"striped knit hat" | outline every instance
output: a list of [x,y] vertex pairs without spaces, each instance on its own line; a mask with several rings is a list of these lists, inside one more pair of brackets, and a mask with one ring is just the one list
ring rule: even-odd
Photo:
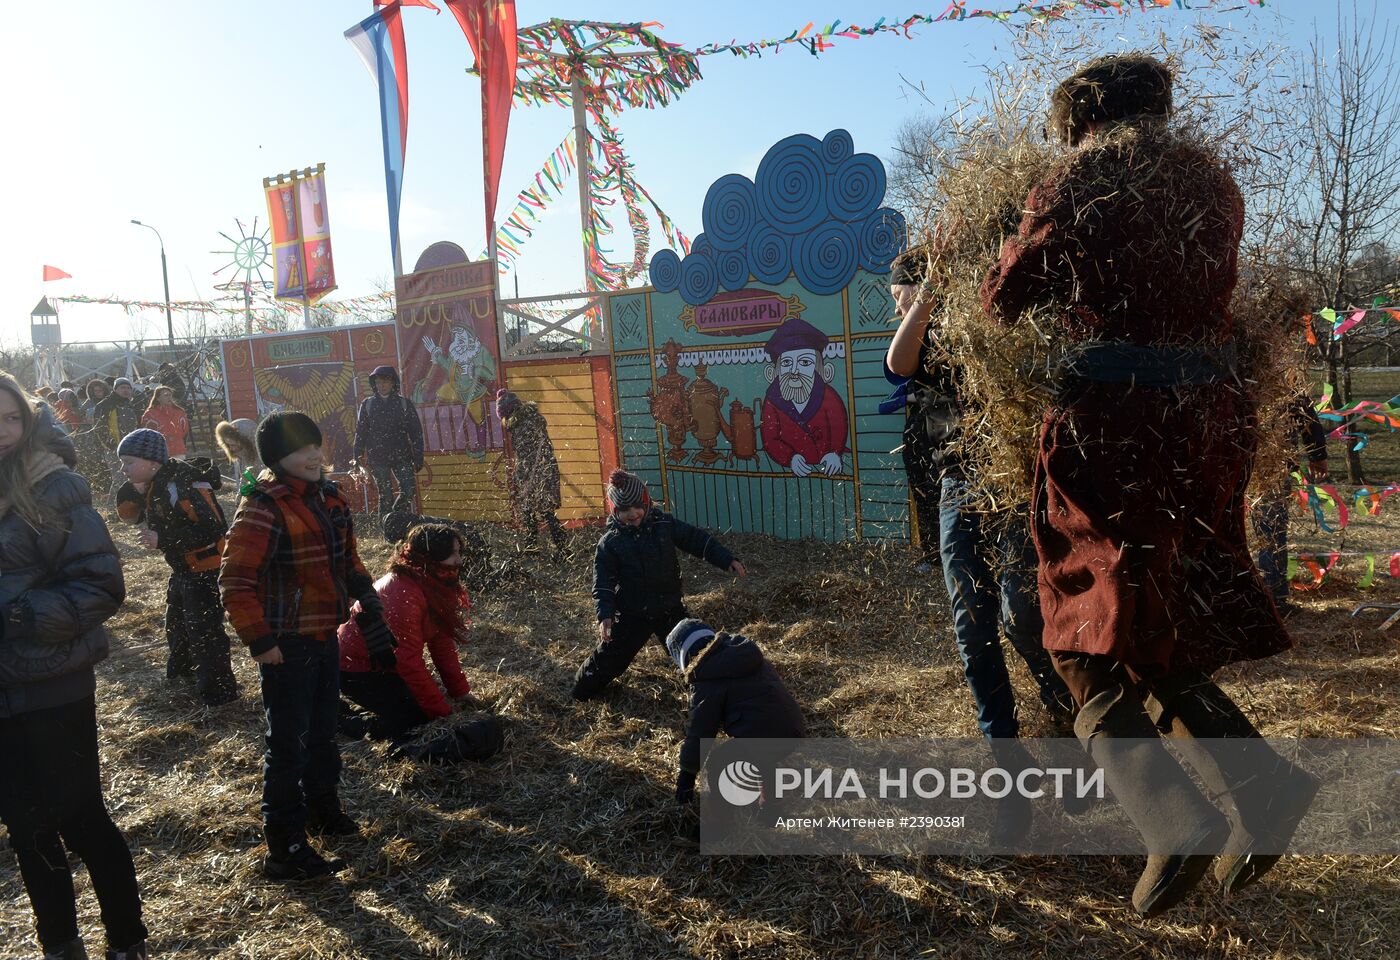
[[607,500],[613,511],[636,507],[649,507],[651,503],[645,482],[637,476],[621,469],[615,469],[610,476],[606,491]]
[[668,653],[681,671],[685,671],[692,655],[704,642],[716,636],[715,631],[704,622],[697,619],[683,619],[675,626],[667,637],[665,642]]

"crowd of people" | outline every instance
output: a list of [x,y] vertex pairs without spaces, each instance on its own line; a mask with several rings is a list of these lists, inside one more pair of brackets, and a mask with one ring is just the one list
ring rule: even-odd
[[[1171,75],[1157,60],[1131,55],[1094,61],[1055,89],[1050,127],[1068,149],[1062,162],[1032,192],[981,289],[987,312],[1013,325],[1034,309],[1054,310],[1077,347],[1062,371],[1064,388],[1046,412],[1034,461],[1033,502],[1024,516],[993,523],[973,495],[977,466],[958,457],[958,431],[967,418],[956,368],[939,357],[937,241],[896,261],[890,278],[900,321],[885,358],[894,408],[910,405],[904,447],[929,569],[940,564],[976,722],[1005,768],[1028,765],[999,628],[1028,667],[1038,696],[1064,735],[1079,738],[1143,838],[1149,856],[1131,901],[1147,917],[1180,903],[1210,868],[1227,894],[1255,882],[1273,866],[1318,788],[1312,776],[1279,757],[1264,776],[1242,777],[1240,743],[1266,750],[1255,727],[1210,676],[1222,665],[1276,654],[1291,643],[1278,607],[1246,547],[1243,490],[1253,465],[1252,410],[1233,365],[1228,315],[1243,209],[1236,184],[1213,156],[1153,134],[1171,107]],[[0,568],[0,810],[29,892],[45,957],[84,958],[65,846],[88,865],[114,959],[149,957],[133,859],[104,805],[98,762],[94,667],[109,651],[104,623],[125,599],[121,558],[96,504],[112,496],[117,512],[170,567],[166,612],[169,679],[188,677],[210,708],[239,698],[225,618],[257,667],[265,728],[262,804],[267,877],[297,883],[343,867],[317,847],[361,830],[340,799],[340,736],[379,738],[404,755],[435,762],[487,759],[503,746],[500,724],[476,701],[458,655],[471,610],[463,574],[482,550],[460,526],[411,514],[425,454],[420,421],[393,368],[377,368],[358,414],[354,457],[373,479],[393,559],[377,580],[361,560],[353,506],[328,476],[319,426],[301,412],[219,425],[218,439],[241,481],[231,525],[218,498],[224,477],[209,458],[189,457],[182,385],[163,380],[143,406],[124,377],[32,398],[12,377],[0,376]],[[574,675],[574,700],[602,697],[652,637],[663,643],[688,690],[690,709],[677,764],[675,801],[691,809],[707,737],[801,738],[803,711],[757,644],[688,616],[680,552],[742,578],[746,567],[717,537],[658,508],[641,477],[619,469],[608,478],[606,527],[594,551],[595,646]],[[539,408],[502,389],[495,406],[517,454],[512,486],[524,532],[533,541],[543,524],[556,548],[563,543],[558,464]],[[1102,191],[1103,169],[1128,179],[1160,163],[1165,152],[1192,171],[1190,192]],[[1011,844],[1031,830],[1031,803],[1015,792],[997,806],[996,840]],[[1148,230],[1171,246],[1190,231],[1193,251],[1172,273],[1132,241]],[[1161,741],[1170,736],[1212,795],[1209,800]],[[448,731],[422,743],[423,727],[446,717]]]

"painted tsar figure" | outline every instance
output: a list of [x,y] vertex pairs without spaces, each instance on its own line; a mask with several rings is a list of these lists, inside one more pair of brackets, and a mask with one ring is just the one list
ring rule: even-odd
[[833,476],[841,472],[843,455],[847,450],[848,422],[845,404],[830,383],[835,374],[833,364],[822,355],[830,339],[817,328],[797,317],[791,317],[777,328],[765,347],[770,359],[765,368],[765,375],[770,384],[764,399],[761,420],[761,436],[764,449],[773,461],[800,477],[815,473]]
[[[423,345],[430,355],[431,362],[446,373],[446,378],[436,390],[436,401],[442,403],[459,403],[465,405],[474,423],[481,424],[486,416],[486,399],[497,378],[497,370],[493,354],[467,324],[458,322],[451,327],[451,340],[445,350],[429,336],[423,336]],[[430,371],[414,389],[412,398],[415,404],[423,404],[429,384],[438,380]]]

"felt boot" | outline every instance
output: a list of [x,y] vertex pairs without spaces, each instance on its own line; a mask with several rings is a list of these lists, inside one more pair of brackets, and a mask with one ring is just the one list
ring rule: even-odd
[[1277,754],[1229,697],[1208,678],[1198,676],[1175,683],[1156,685],[1143,702],[1154,723],[1180,750],[1230,820],[1231,833],[1213,871],[1226,894],[1244,889],[1273,868],[1305,815],[1320,785],[1315,777]]
[[1106,783],[1143,838],[1148,852],[1147,863],[1132,893],[1133,906],[1145,917],[1157,916],[1183,900],[1201,879],[1229,833],[1228,821],[1200,793],[1179,763],[1165,748],[1135,691],[1120,685],[1092,697],[1081,709],[1075,723],[1076,732],[1104,774]]

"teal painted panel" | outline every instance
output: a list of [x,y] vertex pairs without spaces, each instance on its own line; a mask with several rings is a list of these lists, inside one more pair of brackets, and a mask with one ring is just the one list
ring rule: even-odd
[[892,296],[889,291],[889,273],[873,274],[861,268],[856,274],[847,290],[850,307],[852,332],[861,333],[887,329],[893,334],[896,311]]
[[687,521],[718,533],[731,531],[763,533],[789,539],[809,538],[834,541],[854,538],[854,483],[849,481],[703,472],[672,467],[668,472],[669,500],[676,515]]
[[888,468],[884,469],[862,466],[861,473],[862,489],[864,494],[866,487],[879,484],[898,486],[903,486],[907,484],[905,472],[901,469]]
[[902,523],[890,522],[867,522],[862,522],[862,537],[866,539],[878,540],[883,539],[906,541],[910,539],[910,530],[907,522]]
[[[613,323],[614,349],[643,349],[650,343],[655,352],[614,357],[620,447],[628,469],[646,470],[656,497],[683,519],[718,532],[757,532],[788,539],[811,538],[835,542],[867,534],[885,538],[908,537],[907,494],[900,457],[889,453],[902,443],[903,413],[880,415],[877,407],[891,392],[883,373],[883,360],[892,330],[887,276],[858,273],[845,295],[812,296],[791,278],[778,285],[747,284],[754,303],[768,294],[794,299],[782,309],[824,334],[828,342],[808,372],[821,379],[812,392],[828,397],[810,429],[773,385],[776,364],[766,349],[778,321],[754,326],[736,336],[717,335],[726,317],[750,315],[727,313],[726,301],[711,301],[714,310],[698,316],[675,294],[636,294],[637,304],[650,297],[650,330],[641,334]],[[788,450],[770,432],[771,453],[760,428],[766,411],[795,443],[844,413],[844,440],[838,432],[833,442],[845,448],[838,477],[795,475]],[[680,351],[668,400],[689,415],[681,463],[665,462],[666,489],[659,482],[669,438],[660,443],[648,396],[669,374],[664,362],[653,366],[670,340]],[[862,476],[862,506],[858,522],[854,473],[858,459]],[[853,332],[880,331],[883,335],[847,340],[847,324]],[[736,443],[754,451],[745,460],[734,456]],[[787,333],[803,328],[789,320]],[[624,298],[613,298],[614,310]]]
[[907,500],[902,500],[895,502],[872,500],[863,498],[861,506],[862,519],[866,521],[896,521],[907,522],[908,517]]
[[646,295],[640,294],[610,297],[610,317],[614,351],[647,348]]

